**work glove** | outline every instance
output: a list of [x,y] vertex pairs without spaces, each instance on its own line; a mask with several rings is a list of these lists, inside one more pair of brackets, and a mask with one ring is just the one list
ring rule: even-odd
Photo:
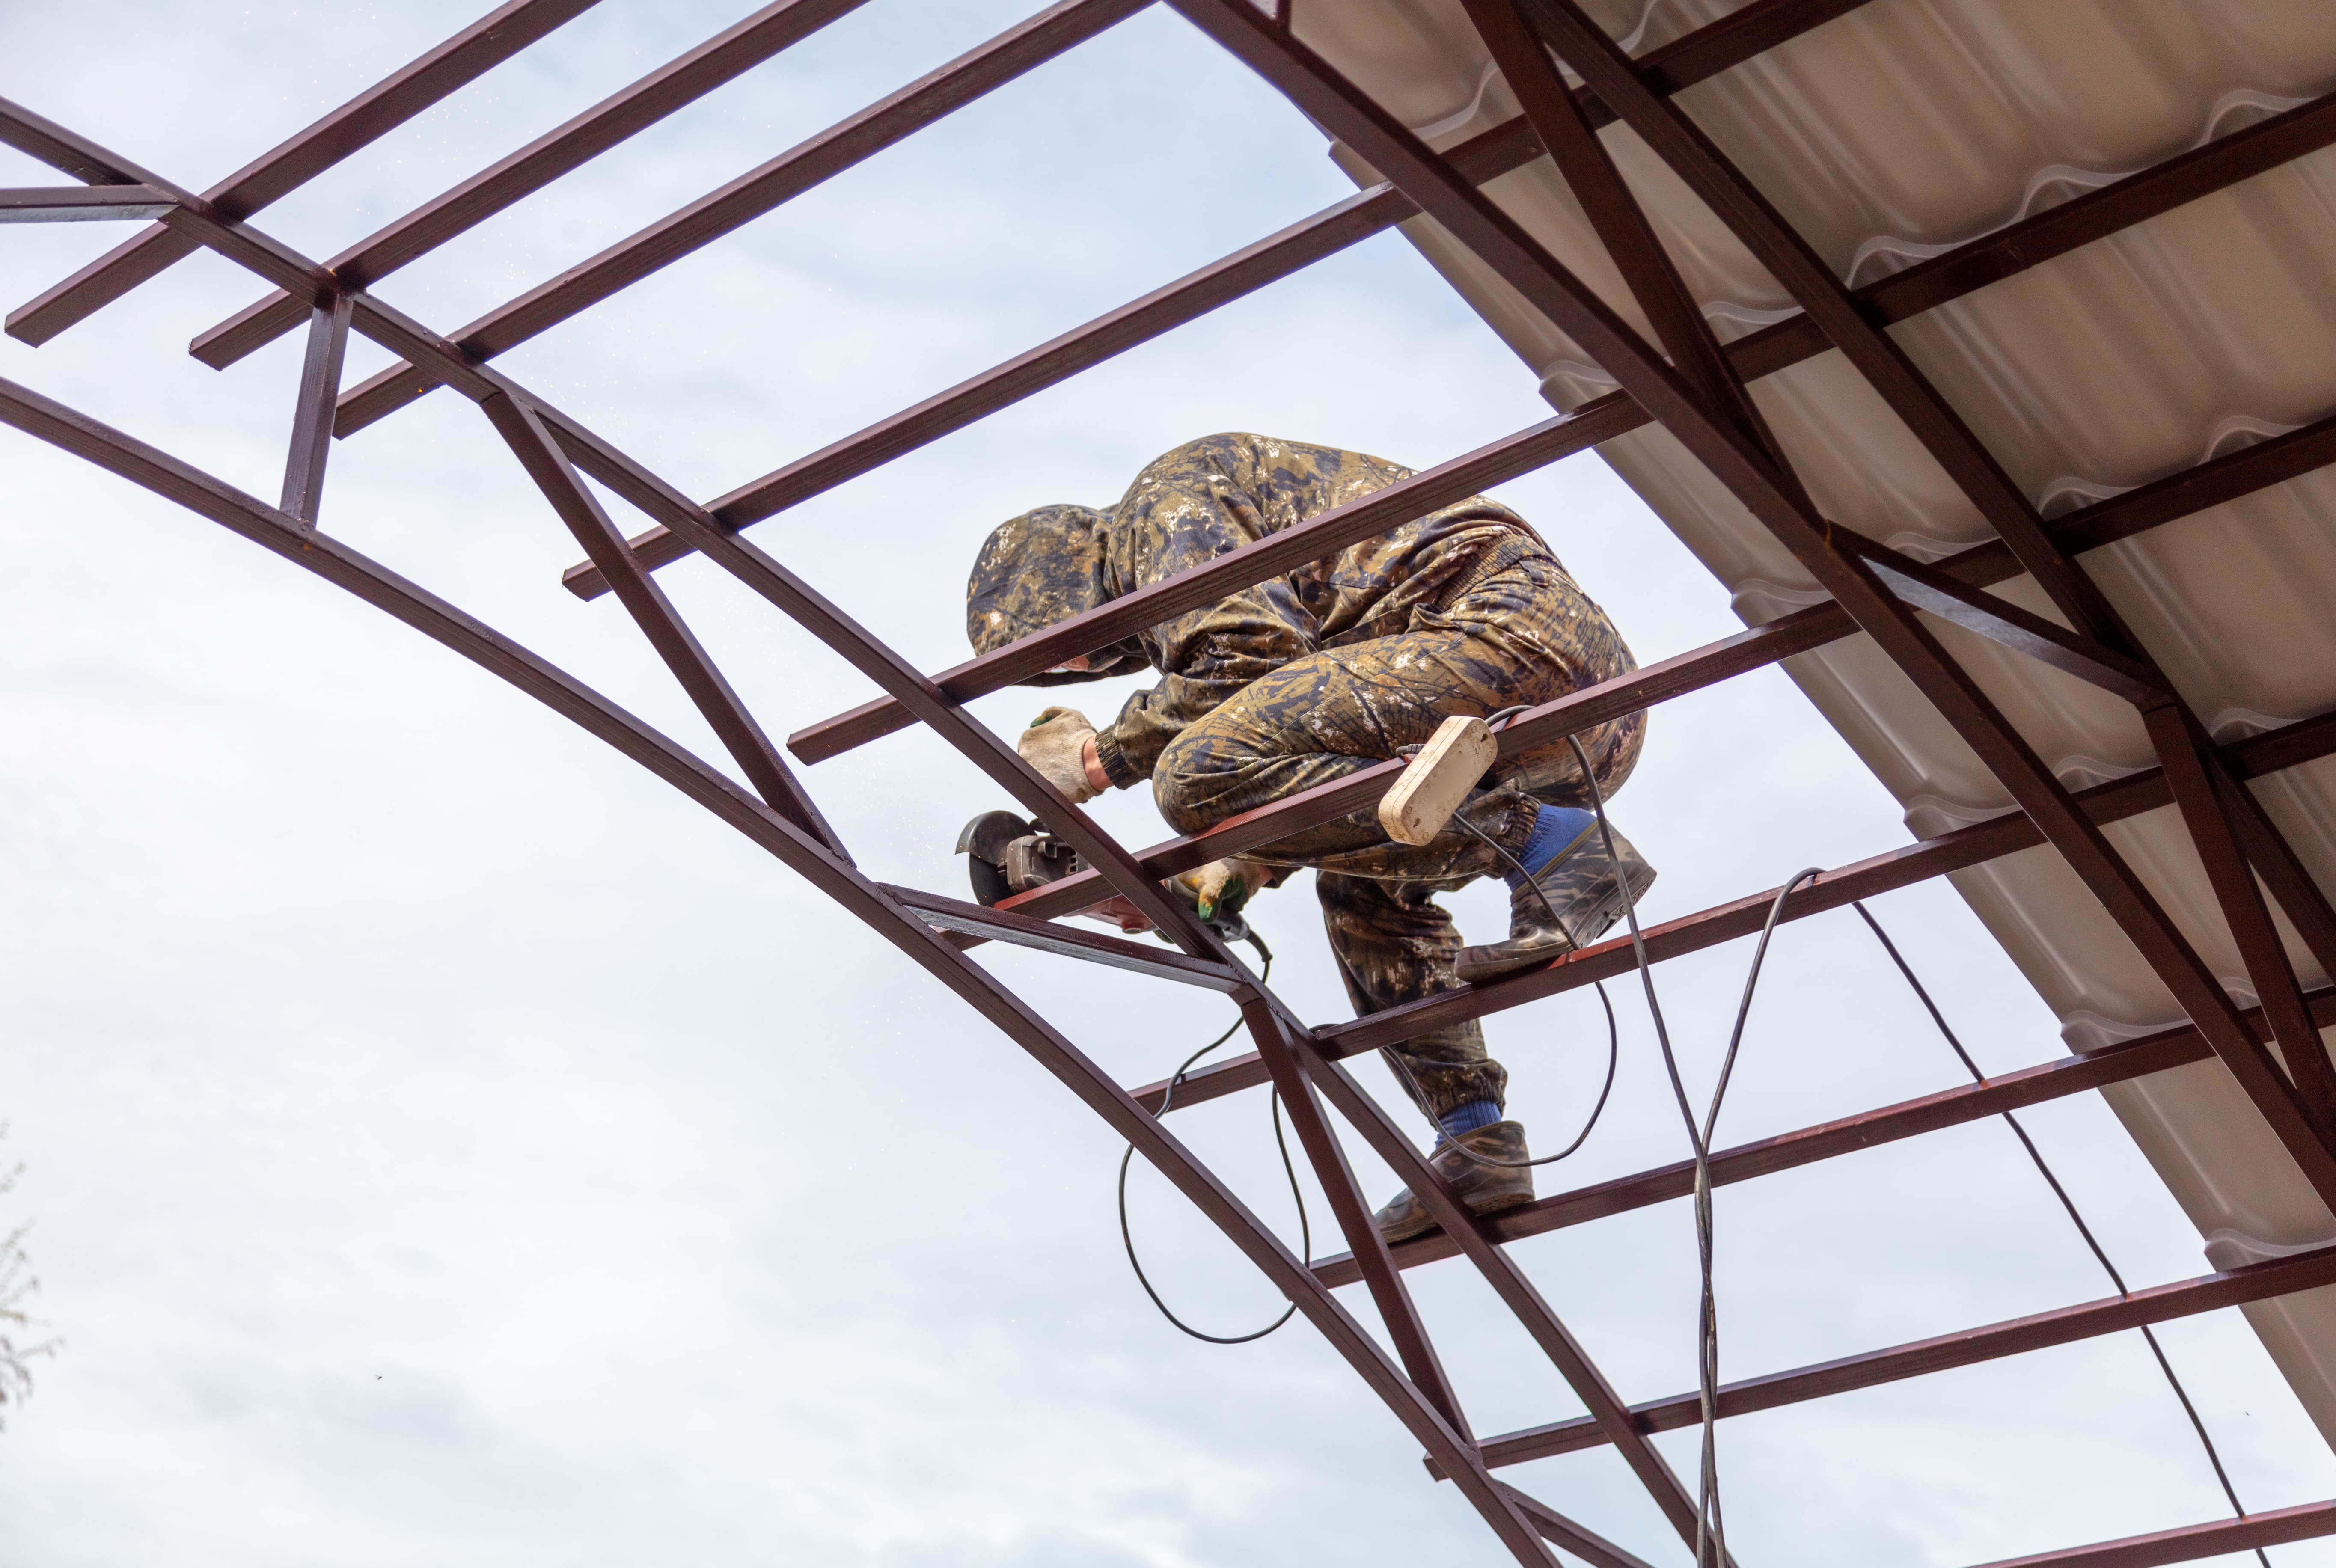
[[1277,872],[1273,867],[1235,857],[1218,860],[1196,870],[1180,874],[1175,880],[1195,901],[1197,914],[1204,920],[1234,916],[1242,909],[1253,893],[1270,884]]
[[1097,735],[1094,726],[1076,709],[1051,706],[1040,713],[1017,740],[1017,753],[1059,792],[1075,804],[1085,803],[1100,794],[1088,781],[1083,755],[1085,743]]

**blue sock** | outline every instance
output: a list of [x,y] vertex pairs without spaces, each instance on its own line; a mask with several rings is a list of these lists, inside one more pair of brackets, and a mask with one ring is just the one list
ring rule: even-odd
[[1503,1109],[1497,1103],[1488,1100],[1481,1100],[1467,1104],[1447,1112],[1437,1118],[1439,1126],[1446,1136],[1455,1139],[1465,1133],[1494,1124],[1503,1119]]
[[[1539,803],[1533,827],[1524,848],[1516,855],[1519,862],[1536,876],[1587,832],[1594,829],[1597,819],[1592,811]],[[1523,880],[1514,870],[1504,876],[1513,892],[1521,887]]]

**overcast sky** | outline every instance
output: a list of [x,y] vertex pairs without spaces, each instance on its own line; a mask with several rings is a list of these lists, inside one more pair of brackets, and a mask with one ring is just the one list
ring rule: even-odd
[[[1238,1349],[1194,1344],[1163,1324],[1128,1274],[1112,1214],[1117,1144],[1013,1046],[764,854],[586,735],[438,647],[199,518],[0,430],[0,1154],[26,1166],[0,1225],[30,1217],[41,1314],[65,1345],[0,1439],[0,1561],[10,1567],[683,1562],[880,1568],[1492,1563],[1508,1560],[1374,1398],[1304,1324]],[[1155,9],[506,358],[508,369],[700,497],[715,495],[1324,205],[1349,190],[1303,119],[1171,15]],[[1147,459],[1208,431],[1248,428],[1429,464],[1544,416],[1530,375],[1392,233],[768,523],[755,537],[927,669],[961,659],[963,572],[988,527],[1039,502],[1109,503]],[[2224,1506],[2179,1412],[2133,1335],[1729,1422],[1720,1440],[1732,1544],[1746,1565],[1968,1563],[2215,1517]],[[2002,1126],[1990,1122],[1723,1191],[1718,1202],[1724,1375],[1739,1378],[2105,1294],[2107,1286]],[[0,91],[191,187],[205,187],[471,19],[479,2],[0,5]],[[881,0],[381,287],[385,299],[449,329],[1007,25],[1029,0]],[[472,404],[441,392],[334,450],[323,525],[559,661],[708,757],[720,752],[612,600],[583,607],[556,585],[576,549]],[[1906,842],[1897,807],[1774,670],[1662,708],[1616,817],[1662,871],[1644,912],[1660,920]],[[247,274],[200,257],[39,351],[0,340],[0,371],[273,498],[298,362],[291,338],[220,375],[184,355],[186,339],[257,295]],[[611,0],[264,215],[263,228],[327,255],[735,19],[722,5]],[[1960,1069],[1847,911],[1788,928],[1774,952],[1720,1138],[1760,1136],[1956,1083]],[[1676,1203],[1523,1243],[1517,1255],[1630,1399],[1692,1387],[1693,1249],[1688,1209]],[[1504,487],[1650,661],[1737,629],[1722,591],[1591,453]],[[807,771],[810,787],[872,874],[957,893],[954,830],[997,794],[921,731]],[[2162,1330],[2251,1506],[2336,1493],[2328,1453],[2235,1312]],[[990,947],[979,956],[1125,1083],[1149,1082],[1232,1019],[1221,998]],[[1949,888],[1931,884],[1876,905],[1990,1070],[2059,1057],[2057,1026]],[[2026,1115],[2135,1284],[2205,1272],[2197,1238],[2097,1099]],[[872,696],[861,677],[696,562],[664,579],[773,733]],[[1580,1407],[1464,1264],[1410,1275],[1480,1434],[1563,1418]],[[1604,1062],[1596,1000],[1576,994],[1492,1020],[1518,1115],[1544,1147],[1572,1135]],[[1263,1322],[1280,1300],[1143,1167],[1132,1205],[1155,1279],[1183,1312],[1222,1333]],[[1604,1123],[1544,1192],[1671,1161],[1686,1153],[1639,997],[1616,986],[1623,1066]],[[1603,1450],[1506,1475],[1661,1564],[1686,1554]],[[1260,1096],[1181,1115],[1175,1126],[1295,1243]],[[1662,969],[1662,996],[1690,1073],[1708,1084],[1749,950],[1744,942]],[[1348,1017],[1303,879],[1257,905],[1282,994],[1311,1020]],[[0,305],[12,307],[125,236],[117,225],[0,229]],[[1098,809],[1135,843],[1163,833],[1147,798],[1123,794]],[[1475,940],[1504,920],[1497,886],[1455,901]],[[1047,699],[1008,690],[974,706],[1008,729]],[[0,185],[56,178],[0,151]],[[1694,1434],[1660,1440],[1691,1476]],[[351,384],[386,361],[353,343]],[[1128,685],[1081,694],[1102,718]],[[1397,1183],[1356,1147],[1375,1196]]]

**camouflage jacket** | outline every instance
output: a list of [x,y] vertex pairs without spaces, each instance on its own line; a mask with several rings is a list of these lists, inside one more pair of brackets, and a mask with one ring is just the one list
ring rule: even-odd
[[[1230,433],[1192,442],[1147,465],[1111,511],[1053,506],[1012,521],[994,533],[968,587],[968,634],[978,651],[987,651],[1410,477],[1411,469],[1359,453]],[[1178,733],[1254,679],[1312,652],[1406,630],[1414,610],[1431,608],[1493,543],[1532,529],[1513,511],[1480,496],[1415,519],[1214,603],[1146,628],[1135,640],[1144,660],[1163,677],[1153,688],[1135,695],[1098,735],[1098,757],[1116,786],[1146,782],[1161,752]],[[1106,655],[1099,673],[1118,673]]]

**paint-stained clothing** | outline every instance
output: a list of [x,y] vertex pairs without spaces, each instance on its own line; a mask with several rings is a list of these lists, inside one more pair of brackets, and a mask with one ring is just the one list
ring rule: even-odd
[[[1102,766],[1123,787],[1149,779],[1163,815],[1183,833],[1358,771],[1426,741],[1445,716],[1543,703],[1636,667],[1621,638],[1521,517],[1495,502],[1472,496],[1144,631],[1095,661],[1104,674],[1145,662],[1163,678],[1130,699],[1096,741]],[[1148,466],[1113,511],[1052,506],[1014,520],[991,537],[968,588],[968,636],[984,652],[1408,478],[1409,469],[1358,453],[1229,433],[1190,443]],[[1533,799],[1587,803],[1572,752],[1562,744],[1500,765],[1433,843],[1413,847],[1390,842],[1369,810],[1294,834],[1249,857],[1315,869],[1330,941],[1358,1011],[1379,1011],[1453,987],[1460,937],[1433,895],[1505,868],[1464,821],[1514,853],[1531,831]],[[1489,1058],[1473,1021],[1415,1038],[1397,1050],[1434,1115],[1480,1099],[1502,1100],[1506,1074]],[[1582,735],[1603,791],[1617,789],[1638,759],[1645,717],[1635,714]]]

